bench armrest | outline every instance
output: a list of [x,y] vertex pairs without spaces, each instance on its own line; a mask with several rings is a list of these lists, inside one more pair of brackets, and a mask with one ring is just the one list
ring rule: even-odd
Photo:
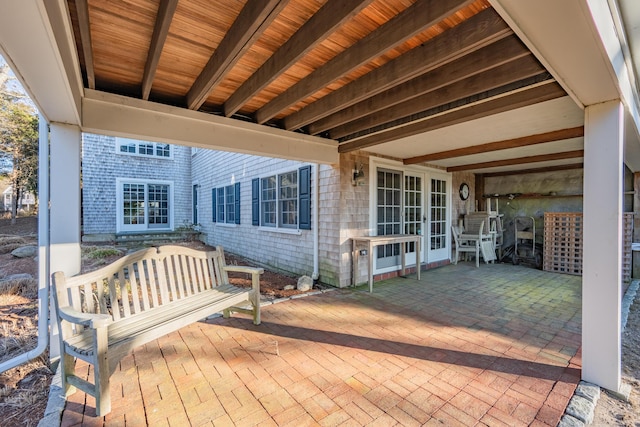
[[264,269],[262,268],[251,267],[245,266],[224,266],[223,269],[228,272],[240,272],[252,274],[260,274],[264,273]]
[[237,272],[248,273],[252,275],[252,290],[258,295],[260,291],[259,275],[264,274],[264,268],[259,268],[244,266],[224,266],[223,269],[227,272]]
[[70,307],[60,307],[57,314],[63,319],[71,323],[80,325],[94,329],[105,327],[112,323],[112,319],[111,315],[105,314],[98,314],[84,313],[76,310]]

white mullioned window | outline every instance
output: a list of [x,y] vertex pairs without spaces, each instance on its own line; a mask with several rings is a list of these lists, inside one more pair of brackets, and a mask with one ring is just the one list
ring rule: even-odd
[[172,152],[171,145],[166,143],[162,143],[136,140],[132,139],[117,137],[116,140],[116,152],[120,154],[135,155],[168,159],[172,158]]
[[259,226],[287,233],[298,233],[302,230],[311,230],[311,165],[306,165],[296,169],[252,179],[251,200],[251,211],[252,225]]
[[240,224],[240,183],[235,183],[230,185],[218,187],[212,189],[212,198],[213,204],[212,209],[213,213],[212,217],[212,221],[221,224]]
[[293,171],[261,178],[261,226],[283,228],[298,228],[298,170]]
[[118,178],[116,183],[117,187],[117,232],[157,230],[173,230],[173,183],[165,181],[149,181],[134,179]]

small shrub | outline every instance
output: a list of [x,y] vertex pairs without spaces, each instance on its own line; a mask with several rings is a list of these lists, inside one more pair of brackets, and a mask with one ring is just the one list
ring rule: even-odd
[[85,255],[89,258],[95,260],[99,260],[110,257],[115,256],[121,255],[121,251],[117,249],[109,247],[91,247],[86,249]]

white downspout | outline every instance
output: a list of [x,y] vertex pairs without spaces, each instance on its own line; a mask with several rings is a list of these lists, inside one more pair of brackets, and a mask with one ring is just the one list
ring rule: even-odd
[[43,116],[39,114],[39,156],[38,179],[38,196],[39,200],[38,217],[38,335],[37,347],[0,364],[0,373],[4,372],[15,367],[28,362],[42,355],[47,348],[49,341],[48,319],[49,315],[49,218],[49,137],[48,124]]
[[319,196],[319,164],[316,163],[313,168],[313,176],[314,186],[312,199],[313,213],[313,222],[312,226],[313,232],[313,271],[312,278],[315,282],[319,277],[319,232],[318,228],[319,220],[319,208],[318,204]]

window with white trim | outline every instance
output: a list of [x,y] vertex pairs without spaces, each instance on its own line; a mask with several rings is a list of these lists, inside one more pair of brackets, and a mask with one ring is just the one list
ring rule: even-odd
[[170,144],[145,141],[116,137],[116,152],[122,154],[133,155],[137,155],[149,157],[163,158],[167,159],[172,157],[172,152]]
[[267,227],[279,229],[310,229],[310,176],[311,166],[305,166],[300,169],[254,179],[252,183],[252,224]]
[[172,222],[173,196],[173,186],[171,182],[151,181],[147,182],[133,179],[117,179],[118,231],[170,230],[173,226]]
[[240,183],[237,183],[212,189],[212,221],[222,224],[224,223],[231,224],[240,224]]

